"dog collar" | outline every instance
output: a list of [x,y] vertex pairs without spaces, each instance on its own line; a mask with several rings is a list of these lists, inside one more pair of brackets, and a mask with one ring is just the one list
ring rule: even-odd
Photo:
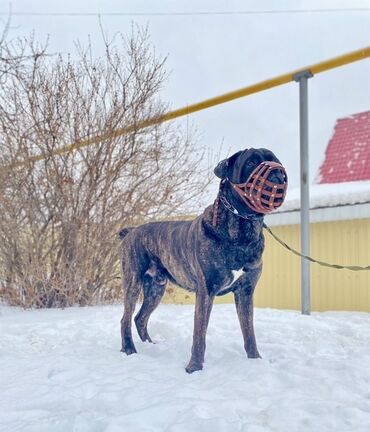
[[252,214],[245,216],[240,214],[236,208],[230,204],[230,203],[225,197],[221,195],[219,198],[222,203],[226,209],[227,209],[230,211],[235,215],[242,218],[242,219],[251,220],[257,220],[262,218],[265,216],[262,214]]
[[225,208],[231,212],[235,215],[243,219],[252,221],[255,220],[263,219],[264,215],[256,213],[257,214],[251,214],[247,216],[241,215],[235,207],[227,200],[225,196],[222,195],[222,189],[224,185],[228,179],[223,179],[220,183],[219,190],[218,194],[213,206],[213,217],[212,224],[215,228],[217,226],[219,209],[219,202],[221,201]]

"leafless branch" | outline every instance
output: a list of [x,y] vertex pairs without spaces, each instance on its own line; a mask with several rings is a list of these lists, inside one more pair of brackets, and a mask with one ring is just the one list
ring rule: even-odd
[[93,58],[91,46],[76,45],[76,61],[69,57],[44,55],[46,47],[37,43],[33,37],[8,44],[3,40],[2,48],[7,60],[0,62],[3,73],[0,94],[0,163],[7,164],[26,159],[35,154],[44,154],[45,160],[11,170],[2,170],[0,182],[0,296],[9,302],[27,307],[52,307],[111,300],[120,296],[118,245],[117,232],[120,227],[140,223],[147,220],[192,211],[188,204],[200,198],[209,182],[208,167],[203,163],[204,150],[189,132],[169,124],[157,125],[58,156],[53,156],[53,152],[64,145],[99,134],[105,134],[163,113],[167,107],[160,101],[159,92],[166,76],[163,59],[157,58],[149,41],[147,29],[135,29],[129,37],[115,35],[114,43],[105,37],[105,54],[99,58]]

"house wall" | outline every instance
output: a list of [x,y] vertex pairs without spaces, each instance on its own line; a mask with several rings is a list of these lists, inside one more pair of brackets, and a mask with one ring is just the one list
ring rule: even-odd
[[[357,265],[365,266],[370,264],[370,218],[321,222],[311,224],[311,256],[320,260],[338,264]],[[300,259],[284,248],[273,239],[268,232],[265,232],[266,246],[264,257],[264,268],[255,293],[255,306],[264,307],[300,310]],[[355,271],[333,269],[311,264],[311,297],[313,311],[340,310],[370,311],[370,271]],[[299,235],[299,224],[272,227],[274,233],[298,251],[300,246]],[[171,295],[165,297],[165,302],[186,303],[194,303],[194,295],[178,288],[170,287]],[[232,294],[215,299],[217,303],[233,302]]]

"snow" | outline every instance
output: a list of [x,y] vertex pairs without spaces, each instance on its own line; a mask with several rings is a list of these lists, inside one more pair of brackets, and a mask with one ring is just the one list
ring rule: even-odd
[[[310,185],[310,208],[334,207],[336,206],[360,204],[370,202],[370,180],[366,180],[364,181],[358,181],[327,184],[318,184]],[[283,205],[276,213],[281,213],[300,209],[300,188],[288,188],[286,198]]]
[[188,376],[184,371],[190,352],[193,322],[193,306],[160,305],[151,318],[148,330],[157,344],[139,342],[135,331],[137,354],[128,357],[120,352],[119,322],[123,308],[116,306],[24,311],[4,306],[0,308],[0,430],[5,432],[20,431],[132,432],[149,431],[187,432],[191,431],[208,432],[243,431],[254,432],[277,431],[345,431],[368,432],[370,428],[370,348],[369,340],[370,314],[341,312],[329,313],[315,313],[311,316],[302,316],[298,312],[257,309],[255,315],[256,336],[262,359],[248,360],[243,350],[241,334],[233,305],[215,305],[209,325],[205,369]]
[[[324,222],[341,220],[365,219],[370,217],[370,180],[360,181],[330,184],[315,184],[310,186],[310,223]],[[300,223],[300,192],[299,188],[288,188],[287,195],[285,202],[278,210],[273,212],[265,217],[265,222],[270,226],[294,225]]]

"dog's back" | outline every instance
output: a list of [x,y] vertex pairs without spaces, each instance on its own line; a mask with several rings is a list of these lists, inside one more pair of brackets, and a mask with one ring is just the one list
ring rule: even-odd
[[196,287],[194,270],[191,261],[191,256],[192,252],[196,247],[195,242],[199,235],[199,230],[201,230],[201,216],[193,220],[189,221],[178,220],[172,221],[149,222],[134,228],[124,228],[120,230],[119,237],[121,240],[122,262],[122,268],[125,273],[131,275],[135,272],[140,279],[148,270],[151,265],[155,264],[159,271],[165,271],[168,279],[172,282],[183,288],[194,291]]

